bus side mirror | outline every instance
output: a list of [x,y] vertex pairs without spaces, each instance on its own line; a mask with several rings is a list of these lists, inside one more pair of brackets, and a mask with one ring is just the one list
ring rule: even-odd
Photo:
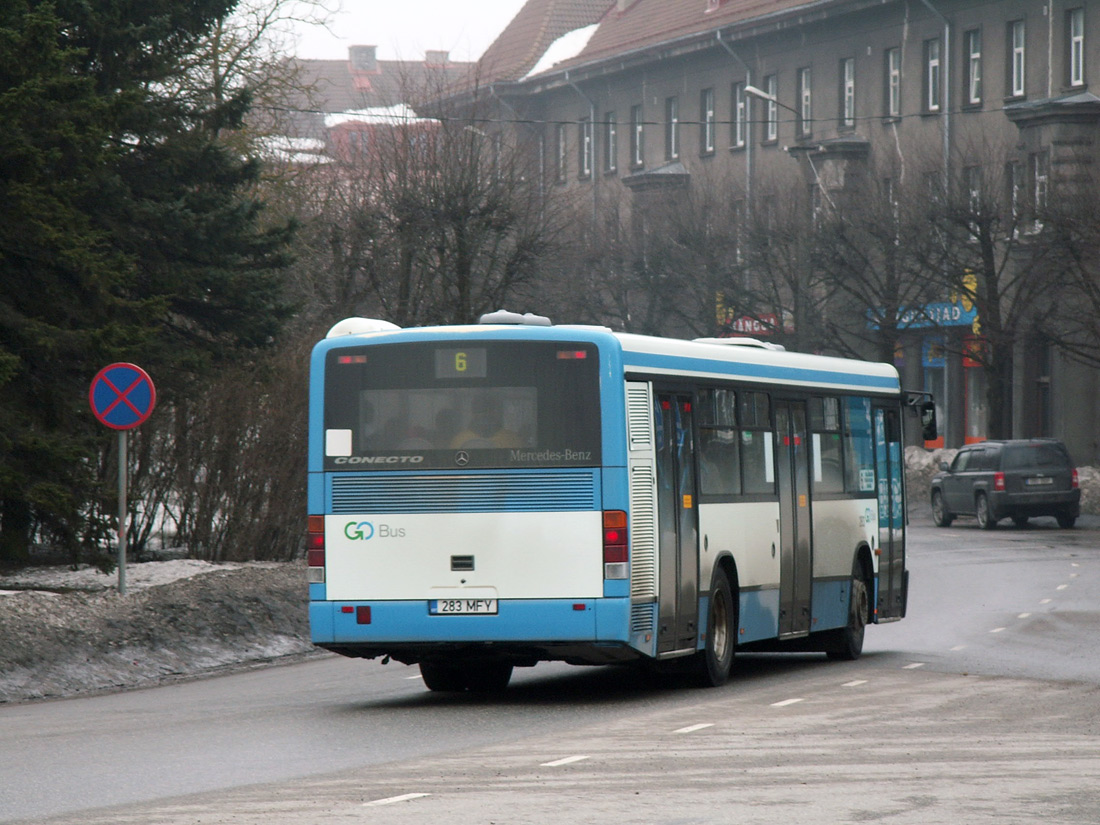
[[920,417],[922,428],[923,439],[926,441],[934,441],[938,436],[935,405],[933,401],[926,401],[921,403],[920,408]]

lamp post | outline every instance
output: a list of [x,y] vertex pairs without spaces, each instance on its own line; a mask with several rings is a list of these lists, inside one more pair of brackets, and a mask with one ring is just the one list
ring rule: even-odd
[[[743,88],[746,94],[774,104],[791,112],[801,120],[803,114],[793,107],[778,100],[777,96],[751,85],[747,85]],[[818,188],[831,208],[835,209],[835,204],[824,185],[809,153],[821,148],[817,146],[797,147],[798,151],[805,152],[806,159]],[[796,147],[783,147],[787,153],[792,154]]]

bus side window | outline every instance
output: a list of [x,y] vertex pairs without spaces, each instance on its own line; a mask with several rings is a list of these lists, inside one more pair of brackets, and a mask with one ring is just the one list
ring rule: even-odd
[[844,399],[844,457],[846,474],[845,487],[848,492],[860,494],[874,494],[875,488],[874,449],[872,431],[871,404],[870,399],[865,397],[849,397]]
[[754,493],[774,494],[775,490],[775,478],[773,448],[774,442],[771,421],[769,395],[761,392],[742,392],[739,399],[740,447],[742,466],[742,491],[747,494]]
[[813,487],[815,492],[824,493],[839,493],[844,491],[844,480],[839,399],[835,397],[814,397],[809,400],[809,415],[813,449]]
[[734,390],[720,389],[704,389],[699,392],[697,408],[699,419],[699,458],[700,492],[709,495],[735,495],[741,493],[741,487],[736,424],[736,396]]

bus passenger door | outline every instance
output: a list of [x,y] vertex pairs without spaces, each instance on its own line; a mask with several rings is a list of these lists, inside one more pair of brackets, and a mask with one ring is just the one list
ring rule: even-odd
[[780,600],[779,637],[806,635],[811,628],[812,555],[809,489],[809,458],[806,403],[780,400],[775,403],[777,454],[777,479],[779,488],[781,553],[780,562]]
[[905,615],[907,595],[905,565],[903,475],[901,432],[899,411],[895,409],[874,408],[875,456],[879,521],[879,566],[875,621],[898,619]]
[[696,649],[698,608],[698,590],[697,529],[691,396],[686,394],[657,393],[655,401],[655,421],[659,540],[659,613],[658,654]]

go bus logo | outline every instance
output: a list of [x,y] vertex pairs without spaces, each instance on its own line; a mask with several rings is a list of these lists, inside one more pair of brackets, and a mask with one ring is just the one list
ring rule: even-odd
[[391,538],[403,538],[405,534],[405,528],[397,528],[384,524],[379,524],[376,529],[374,524],[368,521],[348,522],[344,528],[344,535],[349,539],[355,541],[368,541],[376,536],[380,539]]

